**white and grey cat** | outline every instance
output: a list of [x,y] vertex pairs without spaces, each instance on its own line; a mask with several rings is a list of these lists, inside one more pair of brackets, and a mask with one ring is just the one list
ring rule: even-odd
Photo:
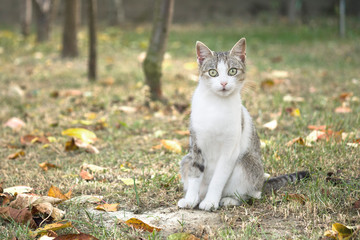
[[263,188],[265,177],[261,159],[260,142],[251,118],[246,108],[242,105],[241,96],[241,90],[244,86],[246,67],[245,63],[246,57],[246,40],[242,37],[229,52],[212,52],[204,43],[196,42],[197,59],[199,67],[199,83],[193,96],[190,123],[190,152],[181,160],[181,175],[186,196],[178,201],[179,208],[195,208],[198,204],[200,209],[207,210],[216,209],[221,205],[239,205],[242,200],[246,200],[251,197],[260,199],[262,191],[267,191],[284,186],[288,181],[292,182],[307,176],[309,172],[300,172],[269,179]]

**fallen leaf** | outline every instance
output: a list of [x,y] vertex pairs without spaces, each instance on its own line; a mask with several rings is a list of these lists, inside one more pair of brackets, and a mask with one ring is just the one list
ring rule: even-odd
[[320,126],[312,125],[308,125],[308,129],[313,130],[325,131],[327,128],[327,126],[325,125],[318,125]]
[[55,231],[61,229],[72,227],[73,227],[71,222],[69,222],[66,220],[62,221],[61,221],[50,224],[45,225],[44,227],[36,229],[35,231],[30,231],[29,233],[30,237],[34,238],[38,235],[41,234],[45,234],[50,231]]
[[129,220],[125,221],[125,224],[136,229],[144,230],[149,232],[153,232],[154,230],[159,231],[161,231],[161,228],[159,228],[151,226],[136,218],[130,218]]
[[275,130],[277,128],[278,124],[277,120],[273,120],[269,122],[264,124],[263,127],[264,127],[271,130]]
[[88,181],[93,180],[94,178],[94,176],[88,172],[82,169],[80,172],[80,177],[85,180]]
[[270,74],[272,77],[277,78],[288,78],[289,76],[289,72],[281,70],[273,70]]
[[98,154],[99,152],[99,150],[94,146],[87,142],[83,142],[83,141],[79,139],[75,139],[75,141],[74,142],[77,147],[85,149],[88,152],[94,154]]
[[72,234],[62,235],[55,238],[53,239],[56,240],[100,240],[96,238],[95,237],[88,234],[82,233],[78,234]]
[[24,208],[28,208],[34,205],[40,204],[43,203],[50,203],[51,205],[60,203],[62,201],[61,199],[49,196],[41,196],[33,194],[28,194],[22,193],[17,195],[15,200],[11,202],[9,206],[15,208],[20,209]]
[[339,223],[335,223],[333,224],[332,225],[332,230],[338,233],[339,240],[340,239],[342,239],[350,237],[353,233],[354,231],[355,230],[351,228]]
[[260,85],[261,88],[263,89],[267,89],[273,87],[275,84],[274,80],[270,79],[266,79],[262,81]]
[[105,86],[112,86],[114,84],[115,80],[113,77],[109,77],[102,79],[98,82],[101,82],[99,83]]
[[40,167],[45,171],[48,171],[49,168],[59,168],[57,165],[46,162],[42,162],[44,163],[40,163],[39,166]]
[[301,115],[299,108],[290,108],[292,107],[288,108],[285,109],[287,113],[288,112],[291,116],[296,117],[300,117]]
[[335,109],[335,113],[343,113],[341,114],[345,113],[349,113],[352,112],[352,109],[348,107],[344,106],[339,106],[341,107],[338,107]]
[[321,131],[315,130],[313,130],[305,139],[305,140],[307,143],[316,142],[319,138],[320,137],[324,135],[325,135],[325,133]]
[[184,130],[178,130],[174,132],[177,134],[183,136],[190,136],[190,131],[188,130],[182,131]]
[[307,197],[306,197],[302,194],[282,194],[282,196],[286,198],[286,200],[296,201],[302,204],[303,205],[305,204],[308,199]]
[[47,137],[43,136],[27,135],[23,136],[21,136],[20,140],[21,144],[26,145],[32,144],[35,143],[41,143],[45,144],[49,143],[49,139],[48,141]]
[[[134,185],[134,179],[132,178],[120,178],[120,179],[124,184],[128,186],[133,185]],[[140,183],[136,178],[135,183],[135,184],[139,184]]]
[[74,138],[70,138],[72,139],[68,141],[65,143],[65,151],[74,151],[79,149],[79,147],[75,144],[75,140]]
[[353,92],[343,92],[345,93],[341,93],[339,96],[339,98],[341,101],[345,101],[349,99],[353,96]]
[[168,150],[176,153],[181,153],[182,149],[180,144],[176,141],[170,140],[161,140],[161,144]]
[[286,95],[283,97],[283,101],[286,102],[304,102],[304,98],[300,97],[295,97],[290,95]]
[[94,143],[97,139],[96,135],[92,131],[82,128],[72,128],[62,131],[62,135],[66,135],[75,138],[75,140],[81,140],[81,142],[90,144]]
[[138,110],[134,107],[128,106],[122,106],[118,107],[119,110],[126,113],[134,113]]
[[11,187],[3,189],[4,194],[5,193],[8,193],[14,195],[22,193],[29,193],[33,191],[33,188],[26,186],[13,186],[15,187]]
[[0,193],[0,206],[3,206],[9,204],[14,198],[11,194],[7,193]]
[[10,118],[4,125],[4,127],[8,127],[16,131],[18,131],[23,127],[26,125],[25,122],[24,123],[21,119],[14,117]]
[[82,164],[81,169],[87,170],[88,169],[92,171],[93,172],[104,172],[108,170],[108,169],[103,167],[91,164],[83,163],[83,166]]
[[22,150],[15,153],[11,154],[6,158],[11,159],[16,159],[16,158],[25,156],[25,152]]
[[74,96],[74,97],[78,96],[82,96],[83,94],[84,93],[80,90],[74,89],[67,89],[69,90],[64,90],[59,93],[60,96],[68,97],[69,96]]
[[360,199],[356,201],[353,203],[354,210],[355,209],[360,209]]
[[36,228],[37,226],[35,222],[32,217],[33,217],[30,211],[26,208],[19,210],[14,208],[8,207],[0,207],[0,217],[6,220],[10,221],[12,220],[19,223],[25,224],[29,224],[30,228]]
[[53,221],[58,221],[64,218],[65,215],[65,211],[62,210],[53,206],[51,203],[47,202],[42,202],[40,203],[34,203],[31,210],[33,214],[42,213],[42,214],[46,214],[46,217],[49,216],[51,217]]
[[306,144],[303,138],[302,137],[299,137],[295,138],[286,143],[287,148],[288,147],[291,146],[296,143],[297,144],[305,146]]
[[47,195],[51,197],[57,198],[63,200],[67,200],[71,198],[72,190],[70,189],[68,193],[64,194],[60,191],[60,189],[55,186],[51,185],[51,186],[49,190]]
[[169,235],[167,238],[167,240],[199,240],[201,239],[196,237],[192,234],[188,233],[176,233]]
[[94,209],[99,210],[100,210],[108,212],[114,212],[118,211],[119,205],[121,204],[115,203],[113,204],[102,204],[95,207]]

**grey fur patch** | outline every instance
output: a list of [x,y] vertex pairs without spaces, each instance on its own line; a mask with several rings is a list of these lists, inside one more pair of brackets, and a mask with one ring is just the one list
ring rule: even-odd
[[272,191],[276,191],[290,183],[294,183],[301,180],[301,179],[305,179],[310,178],[310,173],[307,171],[301,171],[293,173],[284,175],[283,175],[276,177],[271,178],[266,181],[265,182],[264,189],[262,190],[266,193],[271,193]]

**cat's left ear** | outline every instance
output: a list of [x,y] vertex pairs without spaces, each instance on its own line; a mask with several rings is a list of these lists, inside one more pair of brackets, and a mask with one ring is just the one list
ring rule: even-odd
[[246,57],[246,40],[245,38],[241,38],[233,47],[230,51],[230,55],[240,59],[244,64]]

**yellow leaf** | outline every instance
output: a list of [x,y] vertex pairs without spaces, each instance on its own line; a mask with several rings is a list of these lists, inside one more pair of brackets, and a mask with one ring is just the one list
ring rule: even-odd
[[182,149],[180,144],[176,141],[170,140],[161,140],[161,144],[168,150],[176,153],[181,153]]
[[296,138],[295,138],[286,143],[287,148],[288,147],[291,146],[296,143],[300,145],[304,145],[302,146],[306,145],[305,142],[302,137],[298,137]]
[[89,143],[90,144],[95,142],[97,138],[95,134],[93,132],[83,128],[72,128],[62,131],[62,135],[66,135],[72,137],[73,137],[76,139],[78,139],[85,143]]
[[38,235],[40,234],[44,234],[51,230],[51,231],[55,231],[61,229],[67,228],[72,226],[71,222],[69,222],[66,220],[62,221],[61,221],[50,224],[45,225],[44,227],[36,229],[35,231],[30,231],[29,234],[32,238],[34,238]]
[[[132,178],[120,178],[120,179],[124,184],[130,186],[128,185],[133,185],[134,183],[134,179]],[[136,178],[135,183],[135,184],[139,184],[140,183]]]
[[79,122],[80,124],[88,126],[93,124],[93,121],[89,120],[80,120]]
[[60,189],[52,185],[49,190],[47,195],[52,197],[57,198],[64,200],[70,199],[71,193],[73,191],[69,190],[69,191],[67,194],[63,194],[60,190]]
[[6,158],[11,159],[16,159],[16,158],[25,156],[25,152],[22,150],[15,153],[11,154]]
[[301,116],[300,111],[298,108],[294,108],[296,109],[293,109],[290,113],[291,116],[296,117],[300,117]]
[[200,238],[198,238],[192,234],[183,232],[184,233],[176,233],[172,234],[167,237],[167,240],[200,240]]
[[84,116],[89,120],[93,120],[97,118],[97,113],[93,112],[88,112],[90,113],[85,113]]
[[48,171],[49,168],[58,168],[58,166],[47,162],[42,162],[44,163],[40,163],[39,166],[40,167],[45,171]]
[[96,210],[100,210],[108,212],[113,212],[118,211],[119,204],[115,203],[113,204],[102,204],[95,207]]
[[339,239],[347,239],[353,234],[354,230],[342,224],[338,223],[334,223],[333,225],[332,223],[332,230],[338,233]]
[[161,228],[159,228],[151,226],[136,218],[131,218],[124,223],[127,224],[127,225],[136,229],[139,229],[144,230],[149,232],[153,232],[154,230],[159,231],[161,231]]

